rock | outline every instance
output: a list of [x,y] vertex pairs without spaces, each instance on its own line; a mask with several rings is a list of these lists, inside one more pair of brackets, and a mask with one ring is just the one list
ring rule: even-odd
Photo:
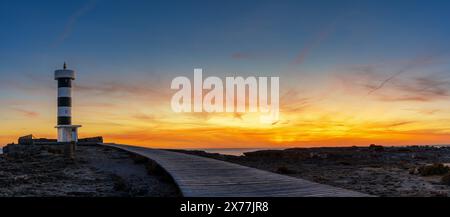
[[28,145],[12,144],[8,144],[4,149],[4,154],[8,156],[8,157],[21,158],[27,157],[33,155],[39,154],[41,151],[41,147],[36,145]]
[[445,174],[441,179],[441,182],[442,184],[450,186],[450,173]]
[[422,166],[418,168],[420,175],[425,176],[439,175],[443,175],[449,172],[450,170],[450,168],[447,166],[442,165],[444,164],[438,163],[434,163],[436,164]]
[[369,147],[370,150],[377,151],[384,151],[384,147],[380,145],[371,144]]
[[294,174],[297,172],[293,170],[288,168],[289,167],[283,166],[279,167],[276,171],[277,173],[284,174]]

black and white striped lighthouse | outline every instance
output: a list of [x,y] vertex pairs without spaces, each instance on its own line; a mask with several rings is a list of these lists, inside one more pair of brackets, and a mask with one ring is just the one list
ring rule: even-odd
[[64,63],[63,69],[57,70],[55,72],[55,79],[58,83],[58,90],[57,107],[58,105],[57,114],[57,126],[56,126],[58,133],[58,142],[77,142],[78,138],[78,129],[82,125],[72,125],[72,80],[75,80],[75,71],[67,69],[66,63]]

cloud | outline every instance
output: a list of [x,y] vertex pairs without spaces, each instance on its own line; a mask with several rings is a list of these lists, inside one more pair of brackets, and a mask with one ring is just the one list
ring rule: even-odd
[[156,119],[155,115],[140,114],[136,114],[132,116],[134,117],[134,118],[139,120],[142,121],[155,121]]
[[105,95],[112,96],[110,95],[121,96],[155,96],[164,97],[169,96],[165,92],[157,90],[156,86],[149,83],[134,83],[128,84],[123,82],[113,81],[106,81],[90,85],[88,84],[83,84],[75,83],[74,86],[77,92],[78,91],[90,94],[96,94],[104,96]]
[[31,118],[35,118],[39,116],[39,113],[37,112],[27,110],[18,108],[14,108],[11,110],[15,110],[14,111],[19,113],[26,117]]
[[233,114],[233,118],[240,119],[238,120],[243,120],[244,113],[234,112]]
[[116,107],[117,105],[113,103],[96,102],[92,102],[88,101],[90,102],[81,102],[76,106],[82,107],[89,108],[91,107],[104,109]]
[[388,77],[382,81],[368,92],[368,94],[371,94],[380,89],[384,87],[386,84],[390,82],[397,77],[404,73],[419,67],[421,67],[429,65],[435,62],[435,59],[436,55],[426,55],[428,56],[418,57],[408,62],[404,65],[398,70],[393,73]]
[[252,55],[248,53],[238,52],[231,54],[231,58],[233,59],[240,60],[244,59],[248,59],[252,57]]
[[273,57],[273,55],[272,53],[267,51],[253,52],[243,52],[239,51],[241,52],[235,52],[231,54],[231,58],[235,60],[261,60],[268,59]]
[[398,122],[393,122],[385,124],[383,127],[389,128],[391,127],[395,127],[407,125],[412,124],[417,122],[413,121],[396,121]]
[[301,94],[299,90],[291,89],[283,93],[280,97],[280,108],[281,106],[283,112],[292,112],[297,113],[303,111],[308,108],[312,104],[312,100],[308,97],[305,97],[305,96]]
[[310,42],[306,44],[295,59],[294,62],[296,64],[302,64],[305,60],[308,55],[315,49],[320,46],[323,42],[325,40],[335,31],[336,27],[336,22],[333,22],[327,26],[323,27],[323,28]]
[[[338,69],[338,73],[335,74],[340,88],[350,94],[358,94],[366,92],[367,95],[383,101],[411,101],[424,102],[444,99],[450,96],[450,76],[448,76],[448,69],[442,69],[445,71],[436,71],[446,66],[438,54],[431,54],[433,55],[420,56],[410,60],[404,61],[398,61],[384,62],[375,64],[361,65],[346,67]],[[399,76],[404,74],[408,72],[407,76]]]
[[29,73],[25,72],[13,72],[19,74],[23,76],[16,79],[13,78],[9,79],[4,79],[0,80],[0,87],[7,89],[7,91],[17,90],[26,92],[27,94],[40,95],[49,95],[55,91],[54,84],[51,79],[47,80],[39,76],[35,76]]
[[438,113],[442,111],[439,109],[403,109],[407,111],[412,111],[418,113],[422,115],[433,115]]
[[266,131],[257,131],[250,129],[241,129],[237,131],[235,128],[219,127],[206,127],[184,128],[179,129],[175,128],[165,128],[152,128],[131,130],[117,133],[116,132],[106,133],[103,134],[105,140],[119,143],[124,142],[130,144],[138,144],[147,146],[169,148],[211,148],[238,147],[242,148],[247,147],[267,147],[272,143],[268,141],[267,137],[270,137]]
[[450,95],[450,81],[441,78],[437,76],[427,76],[425,77],[416,77],[412,79],[406,81],[402,81],[396,82],[392,88],[396,93],[395,95],[391,94],[387,95],[380,94],[379,97],[381,100],[388,101],[416,101],[425,102],[444,99],[448,98]]

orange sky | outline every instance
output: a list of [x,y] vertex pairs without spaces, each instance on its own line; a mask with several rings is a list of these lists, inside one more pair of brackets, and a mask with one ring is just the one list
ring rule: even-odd
[[[432,75],[422,79],[413,71],[407,76],[394,79],[381,88],[373,91],[387,75],[363,72],[359,70],[330,72],[325,76],[315,73],[304,73],[302,77],[295,77],[296,81],[291,85],[292,77],[280,77],[281,119],[275,124],[260,124],[259,114],[251,113],[241,114],[219,113],[173,113],[170,107],[170,98],[175,91],[170,90],[170,79],[156,82],[150,79],[139,81],[108,82],[97,84],[76,82],[74,90],[73,123],[83,125],[79,132],[81,137],[103,135],[106,142],[122,143],[165,148],[228,148],[316,146],[344,146],[377,144],[390,145],[447,144],[450,140],[450,109],[450,103],[447,96],[439,93],[440,84],[435,84]],[[31,133],[37,137],[55,138],[56,134],[54,127],[56,120],[56,85],[51,79],[36,80],[34,88],[26,88],[16,84],[15,98],[6,100],[4,106],[0,109],[3,122],[0,126],[0,145],[15,141],[19,136]]]

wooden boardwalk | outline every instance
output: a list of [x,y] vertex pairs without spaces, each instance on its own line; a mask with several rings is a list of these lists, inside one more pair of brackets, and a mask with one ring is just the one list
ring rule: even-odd
[[334,187],[305,180],[269,172],[218,160],[176,152],[132,146],[113,144],[106,144],[104,145],[115,147],[147,157],[155,161],[170,174],[182,192],[183,196],[190,197],[363,197],[368,195],[357,192]]

